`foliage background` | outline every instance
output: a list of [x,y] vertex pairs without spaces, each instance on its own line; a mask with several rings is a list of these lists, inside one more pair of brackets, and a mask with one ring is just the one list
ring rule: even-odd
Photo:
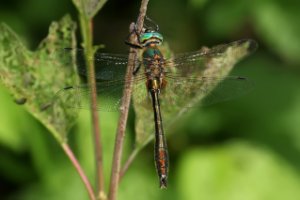
[[[140,153],[121,183],[119,199],[194,199],[219,200],[234,199],[239,200],[300,199],[300,156],[300,86],[300,53],[299,1],[290,0],[284,1],[276,0],[258,1],[242,0],[227,0],[223,1],[211,0],[151,0],[148,7],[148,16],[159,24],[161,32],[174,52],[182,52],[196,50],[204,45],[210,46],[244,38],[254,38],[260,46],[257,52],[238,64],[232,74],[248,77],[255,82],[255,89],[246,96],[227,102],[195,110],[176,127],[168,131],[173,133],[168,139],[171,166],[168,190],[159,190],[153,162],[153,145],[149,145]],[[44,127],[20,106],[14,103],[7,90],[1,86],[0,100],[0,197],[5,200],[64,199],[87,199],[87,194],[74,169],[53,138]],[[22,39],[29,49],[34,50],[38,44],[47,34],[49,24],[54,20],[59,20],[65,13],[70,13],[73,19],[77,21],[77,15],[74,7],[70,1],[64,0],[41,1],[37,0],[17,1],[0,1],[0,21],[9,25]],[[126,53],[129,49],[124,43],[130,22],[136,19],[140,5],[138,1],[121,0],[117,1],[110,0],[95,18],[94,24],[95,44],[105,44],[105,52]],[[92,146],[89,121],[89,112],[82,110],[77,125],[70,131],[69,140],[89,176],[93,178]],[[108,180],[116,125],[118,113],[100,113],[101,125],[103,132],[106,180]],[[133,145],[134,113],[131,113],[126,141],[126,151],[130,151]]]

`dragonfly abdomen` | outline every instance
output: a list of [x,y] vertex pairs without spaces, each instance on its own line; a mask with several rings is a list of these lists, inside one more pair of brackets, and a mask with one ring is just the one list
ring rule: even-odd
[[[167,186],[168,170],[168,156],[166,139],[164,133],[160,108],[159,99],[158,97],[159,93],[159,89],[152,88],[150,91],[151,96],[152,100],[154,114],[155,130],[155,163],[157,172],[159,177],[160,187],[161,188],[166,188]],[[154,83],[155,85],[155,81],[153,81]]]
[[[155,146],[155,162],[158,175],[159,176],[160,188],[167,188],[168,170],[168,155],[166,142],[163,147],[159,147],[162,141],[166,139],[157,139],[156,137]],[[165,136],[161,135],[157,137],[163,137]]]

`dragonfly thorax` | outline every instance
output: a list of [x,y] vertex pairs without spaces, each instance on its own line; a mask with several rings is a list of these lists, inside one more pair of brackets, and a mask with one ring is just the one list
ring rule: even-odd
[[160,90],[163,86],[164,88],[165,79],[164,81],[165,75],[164,66],[163,64],[165,60],[159,49],[155,46],[153,47],[148,47],[144,49],[143,56],[143,62],[145,70],[145,74],[147,78],[147,86],[149,90]]

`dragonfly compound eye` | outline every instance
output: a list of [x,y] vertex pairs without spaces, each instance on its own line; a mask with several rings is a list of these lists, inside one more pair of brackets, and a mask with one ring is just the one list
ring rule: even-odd
[[146,32],[142,34],[141,34],[139,38],[139,41],[143,47],[146,47],[150,45],[150,44],[161,45],[161,44],[163,41],[163,37],[160,33],[156,32]]

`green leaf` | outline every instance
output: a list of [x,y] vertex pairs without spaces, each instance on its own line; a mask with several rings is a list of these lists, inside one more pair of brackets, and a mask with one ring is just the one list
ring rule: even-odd
[[[16,106],[12,99],[5,88],[0,84],[0,101],[1,109],[0,122],[1,120],[0,129],[0,140],[1,146],[6,146],[12,150],[17,151],[23,150],[26,145],[24,141],[24,136],[25,138],[24,132],[30,127],[34,127],[32,119],[24,109],[19,106]],[[18,127],[16,125],[15,119],[23,119],[18,122]]]
[[[196,77],[211,77],[216,79],[203,79],[202,81],[194,82],[189,79],[183,84],[177,85],[176,89],[170,88],[168,90],[168,84],[167,82],[165,94],[160,95],[160,102],[162,113],[162,117],[166,129],[174,124],[188,111],[187,106],[190,107],[196,106],[200,102],[211,95],[208,95],[215,87],[217,87],[222,77],[226,77],[237,62],[257,48],[256,42],[251,40],[241,40],[231,43],[231,46],[221,45],[216,46],[210,49],[205,47],[198,52],[214,53],[218,51],[218,55],[211,57],[205,57],[199,60],[199,63],[195,63],[195,72],[190,72],[190,75]],[[154,128],[154,119],[151,106],[151,102],[146,105],[135,103],[140,98],[136,95],[133,95],[133,101],[136,114],[136,139],[137,147],[142,147],[152,140],[154,136],[153,132]],[[187,84],[189,89],[192,88],[193,92],[188,96],[183,94],[187,94],[185,84]],[[140,89],[141,93],[146,93],[147,91],[145,86]],[[173,100],[177,101],[174,105],[172,102]],[[142,94],[142,96],[146,96],[146,94]]]
[[98,11],[102,8],[107,1],[108,0],[72,0],[74,4],[78,10],[80,14],[86,16],[84,17],[92,18],[96,15]]
[[56,92],[64,87],[77,81],[77,77],[74,69],[69,67],[65,67],[63,58],[60,53],[62,48],[67,47],[75,47],[75,24],[68,15],[59,22],[53,22],[50,27],[48,36],[41,42],[37,50],[33,52],[28,50],[22,43],[17,35],[5,24],[0,24],[0,42],[1,46],[0,51],[0,80],[3,84],[20,104],[24,104],[24,107],[36,118],[40,121],[54,134],[55,138],[62,142],[66,137],[67,132],[74,122],[76,114],[73,110],[67,110],[60,101],[53,102]]
[[208,5],[204,13],[204,18],[202,15],[198,15],[204,20],[204,28],[210,36],[221,38],[231,38],[233,33],[239,33],[245,22],[249,17],[251,10],[253,2],[251,1],[227,0],[225,1],[221,1],[212,3]]
[[269,149],[260,146],[242,142],[235,141],[222,146],[217,147],[199,148],[187,151],[179,161],[179,165],[177,175],[177,187],[180,193],[180,199],[199,200],[197,199],[224,200],[271,200],[293,200],[300,196],[299,186],[300,188],[299,174],[292,166]]
[[300,62],[299,54],[300,50],[300,40],[299,35],[300,33],[298,15],[298,9],[293,5],[288,6],[284,6],[279,3],[270,2],[266,2],[262,1],[259,5],[255,6],[255,8],[253,12],[253,16],[255,21],[255,28],[258,33],[266,43],[272,51],[277,53],[287,60],[291,62]]
[[207,2],[207,0],[189,0],[189,4],[194,8],[200,9],[204,7]]
[[[206,28],[210,36],[225,37],[227,38],[232,36],[232,34],[249,33],[249,30],[254,29],[255,32],[270,49],[288,61],[294,63],[299,63],[300,61],[299,57],[300,47],[298,44],[300,43],[299,35],[300,33],[298,8],[300,4],[295,1],[282,1],[278,0],[272,1],[248,1],[228,0],[226,1],[214,2],[207,7],[204,19]],[[200,14],[201,19],[204,17]]]

